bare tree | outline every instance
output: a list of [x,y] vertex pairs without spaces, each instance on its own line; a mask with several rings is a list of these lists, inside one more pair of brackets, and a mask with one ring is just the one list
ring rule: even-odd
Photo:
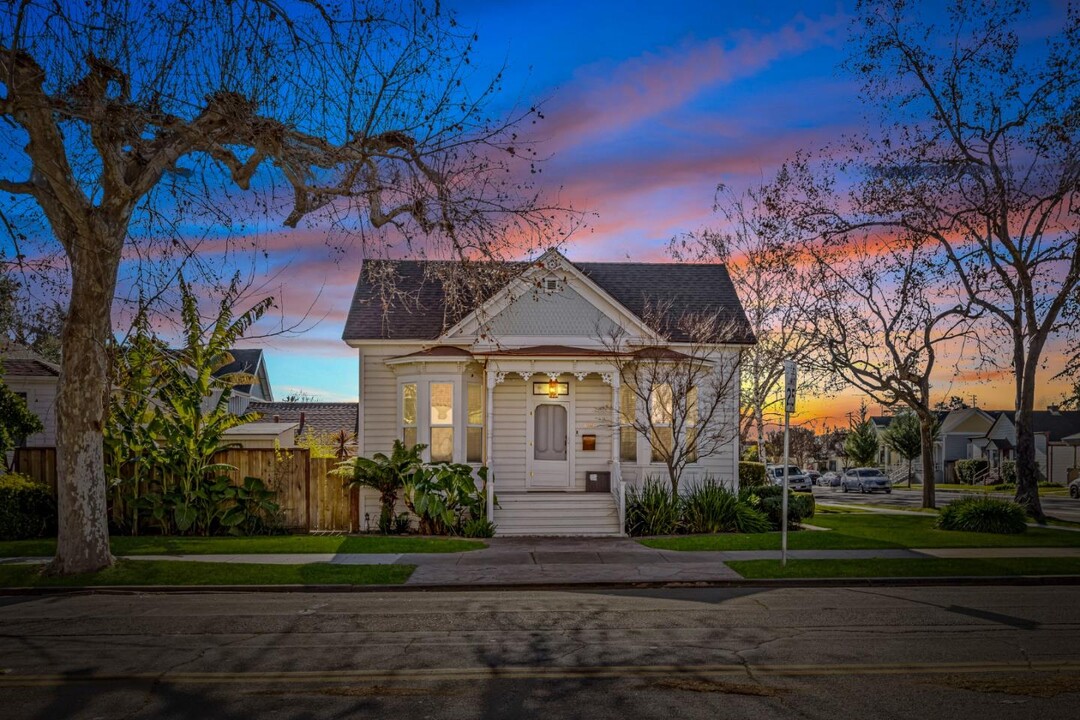
[[1071,318],[1063,312],[1076,301],[1080,275],[1080,66],[1080,7],[1067,6],[1059,29],[1041,45],[1022,39],[1021,26],[1028,20],[1028,3],[1019,1],[988,3],[975,0],[953,0],[945,16],[928,20],[923,7],[905,0],[866,0],[860,3],[850,68],[863,82],[866,101],[890,114],[879,135],[855,145],[859,164],[873,168],[860,182],[854,198],[861,222],[887,222],[935,244],[952,268],[955,283],[1005,337],[1014,374],[1017,439],[1017,500],[1041,520],[1032,416],[1038,378],[1048,340],[1065,329]]
[[[665,464],[673,491],[677,492],[686,466],[717,454],[738,440],[738,416],[739,368],[744,351],[741,343],[746,331],[719,313],[676,313],[669,303],[647,303],[642,318],[646,325],[657,332],[653,338],[632,338],[624,329],[616,328],[601,334],[601,341],[621,383],[634,400],[634,413],[620,409],[619,417],[623,432],[633,432],[648,439],[652,461]],[[612,417],[609,408],[604,416]]]
[[102,449],[111,312],[122,258],[151,263],[178,249],[191,264],[214,265],[191,246],[190,228],[202,223],[212,241],[218,233],[248,234],[265,219],[293,228],[312,216],[327,222],[334,244],[345,234],[359,238],[371,255],[391,244],[444,256],[498,258],[509,247],[529,249],[553,234],[553,215],[506,164],[536,155],[512,130],[530,110],[507,118],[491,117],[485,106],[501,81],[482,82],[473,72],[470,57],[475,38],[433,1],[282,4],[268,0],[188,0],[152,5],[111,0],[71,3],[6,0],[0,27],[0,151],[5,171],[0,190],[12,197],[2,216],[22,236],[58,242],[70,273],[70,304],[62,336],[63,354],[58,396],[59,537],[53,570],[64,573],[93,571],[109,565]]
[[[675,238],[669,247],[676,260],[688,257],[726,263],[757,343],[746,350],[741,373],[741,424],[745,435],[753,428],[760,462],[766,462],[766,426],[782,417],[784,360],[801,358],[811,350],[817,339],[808,329],[806,319],[812,276],[806,265],[799,262],[799,252],[792,240],[798,237],[798,230],[778,211],[781,205],[765,206],[765,188],[753,188],[739,196],[722,184],[717,190],[714,208],[720,219],[719,226]],[[820,380],[810,367],[799,380],[805,390]]]
[[[963,293],[947,286],[948,272],[920,239],[879,233],[838,238],[829,247],[813,246],[807,251],[823,277],[815,292],[814,332],[822,341],[814,359],[847,385],[855,388],[886,407],[905,406],[919,418],[922,443],[923,507],[935,507],[933,444],[936,417],[931,404],[931,381],[941,352],[960,354],[964,343],[977,350],[982,349],[978,335],[971,330],[980,313]],[[967,353],[983,359],[987,353]]]

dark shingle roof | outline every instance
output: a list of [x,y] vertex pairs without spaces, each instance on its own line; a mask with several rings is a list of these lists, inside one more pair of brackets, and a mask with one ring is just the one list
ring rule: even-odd
[[[214,373],[215,377],[233,373],[244,373],[254,375],[257,371],[264,351],[260,349],[230,349],[229,351],[234,360]],[[236,386],[234,390],[244,393],[249,393],[251,389],[250,384]]]
[[271,421],[277,416],[281,422],[300,422],[300,414],[304,414],[305,429],[309,427],[323,433],[333,434],[343,429],[355,433],[358,425],[358,402],[265,402],[252,400],[248,407],[249,411],[260,413],[262,421]]
[[[754,342],[754,337],[726,267],[718,264],[640,263],[572,263],[587,277],[640,319],[649,303],[663,303],[670,308],[667,319],[671,326],[667,329],[672,340],[683,341],[689,339],[674,326],[685,313],[716,313],[735,327],[733,342]],[[430,271],[434,264],[448,261],[402,261],[368,260],[362,268],[343,333],[344,340],[383,339],[434,340],[461,318],[446,316],[446,302],[442,283]],[[378,283],[372,281],[386,271],[389,264],[396,276],[394,299],[384,301]],[[523,262],[506,265],[513,270],[522,270],[529,266]]]
[[0,375],[6,375],[26,377],[55,377],[59,376],[59,370],[53,365],[44,361],[35,359],[6,359],[0,358]]

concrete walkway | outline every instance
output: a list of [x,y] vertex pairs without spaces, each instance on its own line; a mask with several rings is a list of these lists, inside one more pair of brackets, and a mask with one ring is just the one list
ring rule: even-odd
[[[713,581],[740,578],[725,562],[740,560],[780,559],[780,552],[775,550],[717,551],[676,551],[648,548],[628,538],[494,538],[486,549],[459,553],[351,554],[316,554],[137,555],[126,558],[133,560],[164,560],[196,562],[268,564],[296,564],[325,563],[351,565],[410,564],[418,567],[406,584],[433,585],[483,585],[584,584],[602,582],[682,582]],[[1080,548],[1024,548],[867,549],[863,550],[789,550],[790,559],[877,559],[1080,557]],[[50,558],[5,558],[0,563],[46,562]]]

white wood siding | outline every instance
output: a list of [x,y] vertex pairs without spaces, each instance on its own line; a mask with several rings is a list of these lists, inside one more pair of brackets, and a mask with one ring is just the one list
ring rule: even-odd
[[28,409],[41,420],[44,427],[44,431],[27,437],[27,447],[56,447],[56,405],[57,377],[37,377],[9,375],[4,378],[5,383],[14,393],[25,393]]
[[[610,472],[612,468],[611,423],[612,388],[593,374],[583,381],[569,380],[574,384],[576,405],[575,432],[571,440],[575,449],[575,477],[572,484],[572,489],[584,491],[586,487],[586,472]],[[596,449],[592,451],[583,451],[582,446],[582,436],[589,434],[596,435]]]
[[496,493],[503,491],[525,491],[526,430],[527,406],[526,383],[517,376],[509,377],[496,386],[494,392],[494,425],[492,438],[493,460]]

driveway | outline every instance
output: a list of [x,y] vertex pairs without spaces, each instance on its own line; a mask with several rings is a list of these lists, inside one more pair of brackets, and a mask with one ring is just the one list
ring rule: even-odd
[[[910,490],[903,488],[894,488],[891,494],[878,493],[862,494],[855,492],[842,493],[838,488],[814,487],[814,498],[820,502],[836,504],[885,504],[916,509],[922,507],[921,486],[915,486]],[[1059,496],[1044,496],[1041,498],[1044,511],[1047,515],[1062,520],[1080,522],[1080,500]],[[938,507],[963,496],[965,493],[938,491],[936,495]],[[993,494],[993,496],[1012,499],[1011,494]]]

